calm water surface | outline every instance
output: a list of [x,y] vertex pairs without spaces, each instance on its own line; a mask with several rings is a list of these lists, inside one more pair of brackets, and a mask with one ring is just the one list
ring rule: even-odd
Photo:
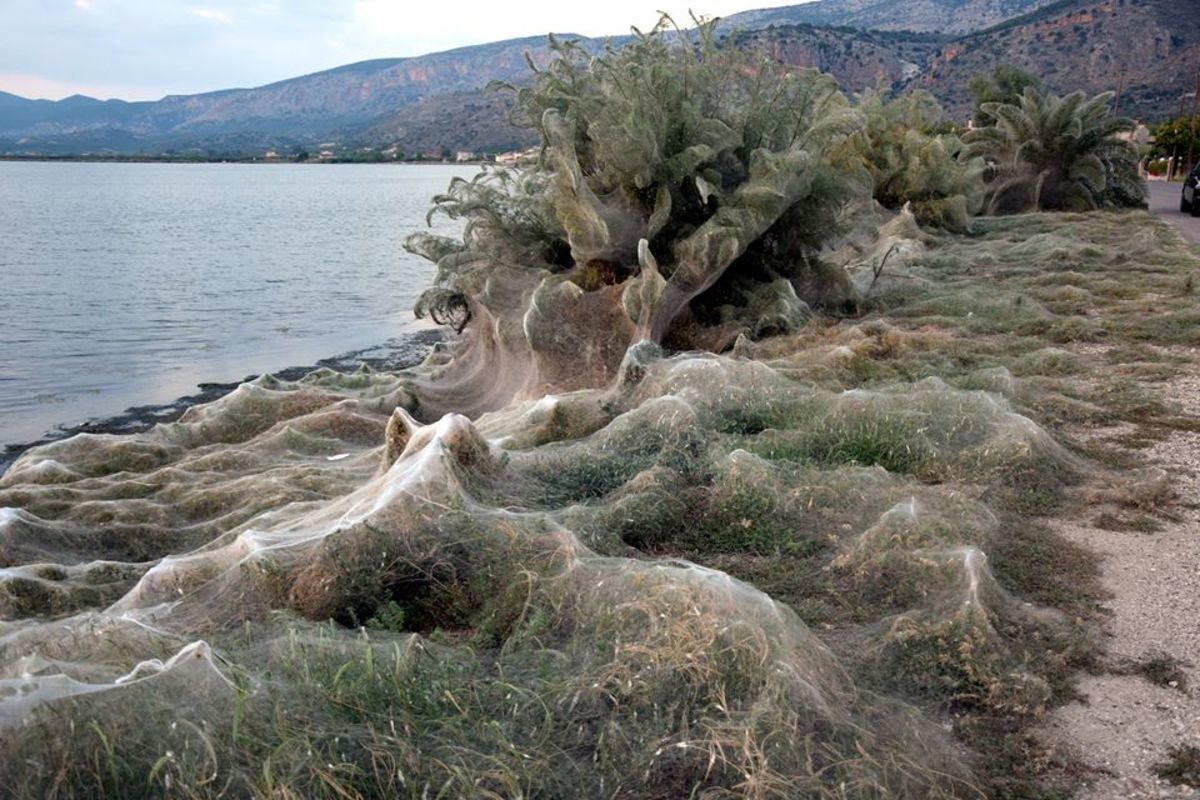
[[[474,168],[395,165],[199,165],[0,162],[0,445],[35,440],[52,427],[119,413],[129,406],[165,402],[191,392],[198,382],[224,382],[377,344],[413,329],[412,303],[432,278],[433,266],[402,251],[406,235],[424,229],[430,196],[443,190],[454,175],[472,176]],[[453,235],[458,226],[442,218],[434,220],[435,230]]]

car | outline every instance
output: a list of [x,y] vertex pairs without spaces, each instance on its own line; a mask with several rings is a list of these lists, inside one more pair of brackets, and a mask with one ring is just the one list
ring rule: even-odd
[[1200,217],[1200,200],[1197,196],[1197,187],[1200,182],[1200,162],[1193,166],[1185,181],[1181,192],[1180,212],[1189,212],[1194,217]]

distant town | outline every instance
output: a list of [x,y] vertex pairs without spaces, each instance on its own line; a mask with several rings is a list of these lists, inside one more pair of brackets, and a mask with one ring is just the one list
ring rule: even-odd
[[0,153],[0,161],[44,161],[150,163],[193,163],[334,164],[363,163],[373,164],[390,163],[413,164],[429,163],[446,164],[484,164],[493,163],[503,166],[514,166],[537,157],[538,148],[494,153],[462,150],[452,151],[447,148],[435,153],[407,153],[396,144],[387,148],[344,146],[334,142],[325,142],[312,147],[276,148],[253,152],[223,152],[212,150],[167,151],[160,154],[128,154],[105,152],[60,155],[42,154]]

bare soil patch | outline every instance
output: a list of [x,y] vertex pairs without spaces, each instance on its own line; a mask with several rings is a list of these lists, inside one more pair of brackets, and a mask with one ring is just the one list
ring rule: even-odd
[[[1105,642],[1107,664],[1127,674],[1108,673],[1087,676],[1079,683],[1080,700],[1059,708],[1049,716],[1041,734],[1058,749],[1087,766],[1094,780],[1077,795],[1083,800],[1133,800],[1137,798],[1193,798],[1200,795],[1194,786],[1174,784],[1160,774],[1175,748],[1200,745],[1200,569],[1200,433],[1178,430],[1144,451],[1147,459],[1167,472],[1177,498],[1172,519],[1162,520],[1158,532],[1102,530],[1086,521],[1056,521],[1053,526],[1070,541],[1102,555],[1102,581],[1113,597],[1103,605],[1111,615]],[[1177,404],[1184,415],[1194,418],[1200,413],[1200,376],[1192,372],[1153,388],[1165,402]],[[1147,664],[1155,662],[1175,667],[1167,670],[1121,670],[1119,664]]]

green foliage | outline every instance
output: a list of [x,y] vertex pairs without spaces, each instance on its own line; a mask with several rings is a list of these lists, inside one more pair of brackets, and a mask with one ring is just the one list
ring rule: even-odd
[[967,230],[970,214],[977,211],[982,190],[979,162],[957,158],[962,146],[958,136],[938,131],[945,126],[945,112],[931,95],[921,90],[887,101],[879,92],[866,92],[859,100],[858,109],[864,114],[865,126],[850,141],[851,151],[861,159],[872,178],[874,198],[887,209],[898,209],[907,203],[919,223],[961,232]]
[[996,118],[996,125],[972,130],[965,135],[963,156],[986,158],[989,163],[988,209],[992,212],[1039,210],[1089,210],[1104,206],[1144,205],[1145,190],[1137,170],[1138,156],[1131,144],[1116,135],[1134,129],[1132,120],[1111,115],[1108,108],[1111,92],[1089,99],[1080,91],[1061,98],[1029,87],[1017,103],[984,103],[985,110]]
[[679,538],[685,547],[705,555],[722,553],[744,555],[811,557],[823,549],[824,545],[817,537],[803,533],[801,524],[805,511],[797,499],[787,493],[790,475],[764,462],[738,455],[730,459],[710,487],[706,487],[706,502],[696,526]]
[[1200,115],[1195,116],[1182,116],[1162,123],[1152,128],[1155,139],[1153,152],[1161,156],[1185,158],[1190,147],[1193,153],[1200,153]]
[[435,202],[434,210],[468,222],[462,243],[416,237],[406,246],[439,265],[438,288],[476,297],[496,270],[512,267],[567,274],[586,288],[645,278],[626,311],[646,336],[658,340],[689,303],[722,279],[759,284],[785,278],[799,291],[812,289],[816,251],[839,230],[839,212],[848,201],[865,198],[866,175],[855,163],[835,163],[830,154],[862,123],[831,77],[812,70],[788,70],[769,59],[718,46],[712,22],[699,22],[695,32],[668,31],[673,22],[666,16],[654,30],[618,50],[610,47],[594,58],[576,44],[551,38],[552,62],[535,73],[531,86],[515,90],[518,120],[538,131],[542,146],[539,163],[519,173],[499,168],[483,172],[471,181],[457,179]]
[[973,118],[976,125],[983,126],[995,124],[997,118],[983,106],[989,103],[1018,104],[1026,89],[1031,87],[1040,91],[1042,87],[1040,81],[1034,76],[1016,67],[1009,65],[1000,65],[994,69],[990,76],[977,75],[969,82],[968,87],[975,104]]

